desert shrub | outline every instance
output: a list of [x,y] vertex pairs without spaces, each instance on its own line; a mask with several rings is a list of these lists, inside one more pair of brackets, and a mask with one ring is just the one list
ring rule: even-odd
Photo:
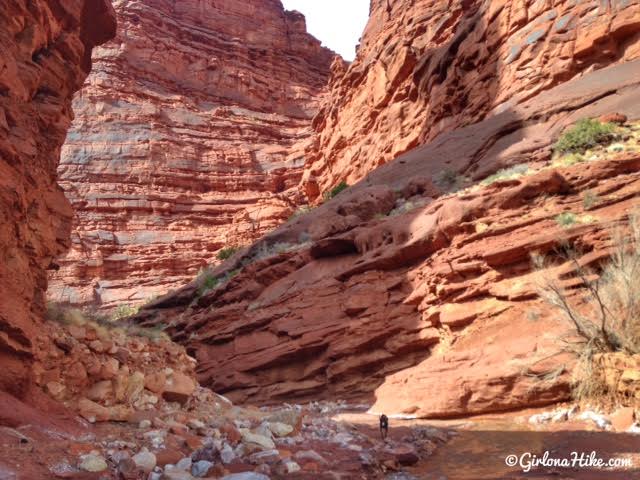
[[211,272],[207,269],[199,271],[196,281],[199,285],[198,290],[198,295],[199,297],[203,296],[206,292],[215,288],[219,284],[220,280],[211,274]]
[[592,191],[588,191],[584,193],[583,198],[583,207],[587,210],[591,209],[599,203],[600,203],[600,199],[598,195]]
[[526,317],[528,320],[533,322],[539,320],[540,316],[540,312],[536,310],[528,310],[526,314]]
[[76,308],[66,307],[54,302],[49,302],[47,306],[46,316],[47,320],[56,322],[65,325],[70,325],[81,326],[86,324],[89,320],[84,312]]
[[428,203],[428,199],[421,199],[413,201],[405,201],[395,208],[388,213],[388,216],[394,216],[401,215],[408,212],[418,208],[424,206]]
[[579,153],[569,153],[567,154],[561,155],[553,160],[552,167],[569,167],[587,161],[587,158],[583,154]]
[[475,229],[476,233],[480,234],[486,232],[490,227],[490,225],[486,223],[482,222],[477,222],[475,225]]
[[452,169],[445,169],[437,174],[435,177],[435,181],[436,185],[443,189],[447,191],[455,191],[460,189],[464,181],[464,177],[459,174],[456,170]]
[[112,321],[118,321],[130,317],[138,313],[140,307],[136,307],[129,305],[124,304],[118,306],[112,315]]
[[147,338],[153,341],[169,341],[170,339],[169,335],[165,332],[166,326],[162,324],[152,328],[148,327],[130,326],[126,328],[126,331],[129,336],[137,336]]
[[615,125],[610,123],[602,123],[594,119],[582,119],[572,127],[562,134],[554,146],[554,151],[559,154],[574,153],[583,153],[587,150],[596,146],[607,143],[617,138]]
[[505,180],[509,180],[516,179],[527,174],[529,170],[529,166],[526,164],[521,164],[512,167],[500,170],[494,174],[484,179],[481,183],[484,185],[489,185],[497,181]]
[[[574,378],[574,395],[579,399],[596,398],[602,395],[606,387],[603,383],[603,376],[593,361],[594,355],[609,352],[622,352],[631,355],[640,353],[640,284],[637,280],[640,276],[640,224],[639,217],[634,215],[629,220],[629,233],[625,235],[619,232],[612,233],[613,246],[611,258],[597,271],[583,267],[574,252],[568,252],[563,255],[564,259],[572,265],[575,277],[582,288],[577,294],[571,294],[559,280],[550,279],[546,274],[540,286],[540,293],[543,299],[556,308],[573,324],[579,339],[568,344],[580,360]],[[545,266],[544,257],[535,257],[534,263],[541,271]]]
[[148,338],[155,341],[169,339],[168,335],[163,330],[167,327],[163,325],[154,328],[141,327],[127,320],[130,317],[138,312],[138,308],[127,305],[121,305],[109,316],[93,311],[85,311],[75,308],[54,303],[47,304],[47,319],[53,321],[66,325],[82,326],[94,330],[98,338],[102,340],[107,340],[112,338],[112,334],[118,333],[130,336],[138,336]]
[[579,221],[577,215],[571,212],[564,212],[554,217],[557,224],[565,228],[573,225]]
[[328,191],[323,194],[323,197],[325,201],[329,200],[335,197],[342,192],[348,188],[349,186],[345,181],[341,181],[340,183]]
[[298,207],[292,214],[289,218],[289,220],[292,220],[300,217],[312,211],[312,207],[308,205],[305,205]]
[[231,247],[227,247],[223,248],[217,252],[217,259],[221,261],[224,261],[228,259],[233,256],[233,255],[239,251],[239,247],[233,246],[229,246]]

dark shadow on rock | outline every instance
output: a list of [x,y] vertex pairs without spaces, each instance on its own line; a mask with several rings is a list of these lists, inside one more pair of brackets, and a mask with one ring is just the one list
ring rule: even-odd
[[[431,357],[431,349],[440,341],[437,330],[430,330],[418,307],[426,295],[415,296],[420,281],[408,271],[450,247],[453,233],[469,224],[473,196],[434,202],[393,220],[379,219],[391,212],[385,200],[388,194],[402,191],[417,178],[433,179],[448,168],[474,183],[502,168],[526,161],[544,162],[550,158],[550,146],[563,128],[580,118],[618,111],[632,118],[640,118],[640,61],[636,61],[593,72],[549,90],[540,96],[474,124],[445,134],[375,170],[359,183],[309,213],[287,223],[211,272],[225,282],[203,294],[197,281],[143,308],[138,320],[145,325],[170,324],[169,331],[174,339],[186,345],[199,362],[198,370],[201,382],[237,401],[254,403],[327,398],[359,398],[369,402],[376,398],[374,392],[391,374],[414,366]],[[518,407],[503,400],[509,396],[502,391],[487,407],[498,411]],[[474,323],[463,316],[451,323],[454,332]],[[546,404],[568,396],[567,385],[558,396],[540,396]],[[350,214],[341,214],[346,204],[360,206]],[[452,362],[448,375],[461,373]],[[495,369],[490,373],[498,379],[501,373]],[[471,278],[483,272],[470,271]],[[504,388],[511,388],[512,377]],[[518,266],[507,263],[500,268]]]

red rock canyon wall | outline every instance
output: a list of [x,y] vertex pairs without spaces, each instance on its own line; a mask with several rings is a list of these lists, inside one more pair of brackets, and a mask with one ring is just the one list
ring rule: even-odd
[[85,0],[73,2],[60,2],[53,0],[1,0],[0,5],[0,147],[0,338],[0,390],[19,395],[23,393],[29,381],[29,370],[33,355],[33,341],[44,316],[47,281],[46,270],[55,267],[55,258],[69,246],[72,210],[56,180],[56,168],[59,162],[60,150],[72,118],[71,100],[73,93],[80,88],[91,67],[91,51],[94,46],[112,38],[115,33],[116,19],[110,3],[105,0]]
[[285,220],[301,201],[298,189],[304,158],[303,148],[297,145],[310,135],[310,120],[317,111],[317,97],[326,84],[334,55],[306,32],[304,17],[296,12],[285,12],[279,0],[220,0],[192,1],[147,0],[116,3],[119,25],[117,38],[94,51],[94,70],[74,102],[75,118],[61,155],[60,182],[75,211],[70,254],[59,260],[61,268],[50,280],[50,299],[74,304],[110,307],[120,304],[136,304],[190,281],[204,265],[215,260],[215,253],[223,247],[250,243]]
[[475,0],[456,0],[452,2],[429,0],[372,0],[371,13],[356,59],[347,69],[335,67],[326,101],[314,121],[315,143],[307,153],[308,162],[305,169],[304,188],[311,200],[341,181],[353,184],[373,169],[395,158],[400,154],[433,139],[440,133],[477,122],[490,115],[505,111],[583,72],[640,56],[638,25],[640,15],[637,2],[624,0],[589,1]]
[[[551,147],[564,128],[582,118],[617,112],[640,120],[640,2],[457,2],[440,13],[441,2],[399,2],[376,2],[357,60],[344,74],[332,77],[331,92],[315,122],[318,153],[305,176],[307,191],[318,193],[344,177],[351,182],[368,175],[337,197],[290,221],[210,273],[219,282],[209,289],[203,278],[146,306],[137,317],[143,325],[162,325],[197,357],[199,380],[237,400],[272,402],[278,399],[361,396],[376,402],[373,410],[419,416],[455,416],[539,405],[568,398],[572,361],[560,340],[571,326],[540,300],[529,254],[536,251],[552,255],[567,241],[583,252],[582,263],[595,266],[607,256],[610,229],[624,224],[640,193],[638,145],[625,153],[597,154],[591,162],[564,166],[551,163]],[[526,163],[531,175],[483,186],[477,182],[502,167]],[[447,170],[469,189],[453,194],[435,185],[440,173]],[[572,283],[572,264],[557,261],[544,275]],[[585,220],[564,229],[554,218],[565,211]],[[423,142],[427,143],[391,161],[392,156]],[[584,201],[586,194],[600,199],[591,206]]]

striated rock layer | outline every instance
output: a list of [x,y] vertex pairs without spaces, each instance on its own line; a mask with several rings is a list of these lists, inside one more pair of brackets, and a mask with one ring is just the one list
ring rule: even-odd
[[50,299],[75,304],[111,307],[121,303],[139,303],[192,279],[223,247],[250,243],[285,220],[300,202],[298,188],[304,159],[302,147],[295,146],[310,134],[310,122],[317,109],[317,97],[326,84],[334,54],[306,32],[305,18],[297,12],[285,12],[279,0],[219,1],[122,0],[115,3],[119,24],[117,38],[94,52],[94,70],[74,102],[75,119],[62,152],[60,182],[75,211],[71,251],[59,261],[61,268],[51,279]]
[[640,2],[627,0],[549,1],[458,0],[450,2],[432,0],[372,0],[370,19],[363,35],[356,59],[347,69],[338,61],[334,66],[329,92],[320,112],[314,120],[315,144],[308,150],[304,181],[305,191],[312,201],[342,180],[352,185],[373,169],[395,158],[400,154],[433,139],[440,133],[477,122],[487,117],[513,108],[532,98],[542,98],[547,90],[587,71],[640,56]]
[[[314,122],[315,143],[308,147],[303,186],[312,200],[339,181],[359,182],[332,200],[283,226],[202,278],[148,305],[137,318],[143,325],[166,325],[168,332],[197,358],[199,380],[239,401],[271,402],[277,399],[358,396],[374,401],[375,412],[438,417],[480,413],[544,404],[567,398],[573,361],[561,340],[572,326],[540,300],[530,257],[535,251],[552,255],[568,241],[584,254],[583,263],[596,265],[607,257],[610,228],[624,224],[640,193],[638,145],[630,153],[597,155],[593,161],[570,166],[551,164],[551,146],[564,128],[582,118],[618,112],[633,120],[640,118],[640,2],[502,2],[455,2],[451,5],[419,0],[412,2],[372,1],[372,15],[356,60],[349,68],[336,60],[328,96]],[[477,183],[500,169],[525,162],[532,173],[521,178],[485,186]],[[573,269],[559,260],[542,274],[575,283]],[[564,229],[555,216],[570,211],[580,220]],[[457,194],[445,193],[457,187],[477,185]],[[583,198],[599,198],[590,206]]]
[[[533,271],[530,255],[536,251],[556,260],[542,275],[575,285],[573,265],[554,255],[568,242],[581,254],[580,263],[594,266],[606,258],[610,242],[609,229],[625,224],[628,214],[637,207],[640,190],[640,124],[631,124],[629,146],[593,153],[589,162],[566,166],[551,162],[551,145],[565,127],[582,118],[618,112],[633,120],[640,119],[640,59],[585,74],[481,122],[450,132],[372,172],[362,181],[309,213],[284,225],[210,273],[216,281],[199,280],[146,306],[136,319],[144,325],[167,325],[167,331],[198,359],[198,380],[235,399],[269,403],[278,399],[359,396],[375,401],[374,410],[392,414],[440,417],[489,412],[549,403],[567,398],[573,361],[561,340],[572,333],[572,325],[538,298],[538,274]],[[461,181],[470,187],[458,193],[444,194],[431,180],[446,167],[471,174]],[[485,185],[478,182],[502,167],[525,162],[530,171],[525,177]],[[576,222],[564,226],[555,219],[562,212],[573,212]]]
[[56,171],[61,147],[72,117],[71,97],[81,86],[91,67],[91,48],[113,37],[116,25],[115,14],[107,0],[84,0],[73,2],[63,2],[39,0],[2,0],[0,5],[0,157],[0,389],[20,396],[28,386],[33,343],[44,313],[47,283],[46,270],[53,267],[53,260],[68,247],[72,213],[69,203],[56,182]]

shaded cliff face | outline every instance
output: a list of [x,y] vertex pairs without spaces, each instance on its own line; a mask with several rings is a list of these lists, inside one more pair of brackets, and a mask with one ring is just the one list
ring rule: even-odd
[[29,380],[28,372],[32,358],[32,342],[44,314],[47,283],[46,270],[53,267],[55,258],[68,247],[72,213],[69,203],[56,182],[56,171],[61,147],[72,118],[71,97],[80,87],[91,67],[91,48],[113,37],[116,26],[115,14],[107,0],[87,0],[62,4],[52,1],[0,1],[0,163],[0,214],[2,226],[0,236],[0,351],[0,390],[21,394]]
[[400,154],[431,140],[440,133],[477,122],[488,116],[507,110],[585,71],[636,57],[640,54],[638,43],[638,20],[640,13],[637,2],[616,0],[606,1],[489,1],[459,0],[452,2],[425,0],[400,1],[372,0],[370,19],[363,35],[356,59],[347,69],[336,63],[328,95],[318,116],[314,119],[315,145],[308,151],[304,187],[311,201],[342,180],[352,185],[373,169],[395,158]]
[[[541,95],[529,95],[476,123],[447,132],[369,173],[362,181],[302,217],[290,221],[210,273],[210,282],[203,278],[148,305],[137,318],[144,325],[167,325],[169,333],[197,357],[199,380],[237,400],[272,402],[279,399],[358,396],[375,402],[374,410],[408,415],[449,416],[480,413],[544,404],[568,398],[572,359],[564,349],[563,337],[572,327],[540,300],[530,255],[535,251],[552,255],[567,242],[583,253],[584,264],[596,264],[608,256],[609,229],[624,223],[639,194],[638,120],[640,116],[640,64],[637,38],[639,2],[633,2],[608,16],[597,15],[581,39],[605,30],[621,49],[604,68],[600,46],[581,56],[581,65],[598,66],[550,87]],[[587,163],[562,167],[551,162],[551,146],[565,128],[580,119],[616,112],[628,115],[636,140],[629,152],[597,154]],[[479,182],[499,169],[526,162],[530,175],[485,186]],[[504,7],[485,14],[489,29],[509,23],[510,9]],[[557,265],[541,275],[572,280],[573,267],[557,258]],[[470,188],[454,194],[437,185],[443,171],[446,178]],[[564,229],[555,218],[565,211],[582,220]],[[441,69],[443,84],[460,70]],[[600,200],[589,207],[583,198],[593,194]],[[478,68],[467,70],[473,80],[483,63],[478,56]],[[576,44],[572,39],[568,55],[576,55]],[[581,3],[572,12],[579,14],[587,4]],[[354,117],[342,113],[337,114],[345,122]],[[544,79],[548,66],[537,74]],[[389,129],[398,124],[386,119]]]
[[62,152],[60,182],[75,211],[71,251],[59,261],[62,268],[52,278],[49,295],[53,300],[110,307],[122,303],[139,303],[188,281],[224,247],[249,243],[287,219],[301,199],[297,189],[304,161],[302,147],[295,146],[309,135],[310,120],[317,111],[317,97],[326,83],[334,54],[306,33],[304,17],[296,12],[285,12],[279,0],[223,1],[191,1],[147,0],[115,2],[119,25],[117,38],[94,52],[94,70],[74,102],[76,117]]

